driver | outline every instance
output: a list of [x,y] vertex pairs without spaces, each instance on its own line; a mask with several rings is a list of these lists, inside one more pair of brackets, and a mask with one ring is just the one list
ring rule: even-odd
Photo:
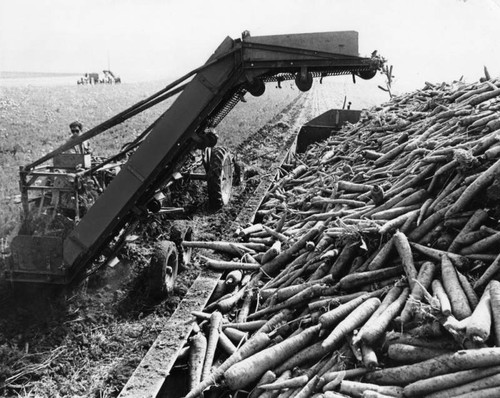
[[[78,121],[74,121],[69,125],[71,132],[71,137],[67,141],[67,143],[74,141],[77,139],[82,131],[82,124]],[[90,154],[90,147],[88,141],[84,141],[76,145],[72,148],[67,151],[71,153],[86,154]]]

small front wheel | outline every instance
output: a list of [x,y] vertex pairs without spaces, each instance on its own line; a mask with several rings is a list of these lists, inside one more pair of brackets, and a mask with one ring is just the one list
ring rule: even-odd
[[178,270],[178,252],[174,243],[170,241],[159,241],[155,245],[150,263],[149,273],[150,291],[152,297],[159,299],[169,296],[173,293]]

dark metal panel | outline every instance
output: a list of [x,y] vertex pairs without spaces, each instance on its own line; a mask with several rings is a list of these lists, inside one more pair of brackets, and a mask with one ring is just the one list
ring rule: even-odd
[[347,122],[352,123],[356,123],[360,120],[361,111],[357,110],[337,109],[332,109],[322,114],[308,122],[301,128],[297,138],[297,153],[305,152],[308,146],[313,143],[326,139],[336,132],[340,130],[342,126]]
[[[326,32],[316,33],[294,34],[276,35],[249,37],[244,39],[244,43],[255,43],[290,47],[316,51],[341,54],[351,56],[358,56],[358,32],[354,31],[341,31],[337,32]],[[279,53],[262,50],[256,50],[251,53],[251,59],[255,61],[267,60],[271,59],[275,61],[291,58],[285,53]],[[299,55],[293,58],[302,59]],[[303,56],[304,59],[311,58]]]

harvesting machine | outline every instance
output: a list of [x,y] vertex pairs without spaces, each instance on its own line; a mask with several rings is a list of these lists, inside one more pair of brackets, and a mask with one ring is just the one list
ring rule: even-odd
[[[255,96],[263,95],[267,83],[293,80],[301,91],[309,91],[315,77],[350,74],[366,79],[373,78],[382,64],[379,57],[364,58],[358,56],[358,33],[353,31],[334,32],[264,36],[253,37],[245,31],[241,39],[226,38],[204,65],[190,72],[158,92],[81,135],[78,139],[64,145],[20,169],[20,188],[25,221],[11,243],[11,260],[6,272],[7,278],[15,282],[27,282],[67,284],[97,264],[103,264],[112,258],[141,218],[154,211],[177,211],[166,206],[161,198],[166,189],[182,177],[193,174],[186,163],[192,152],[198,149],[205,151],[206,175],[198,178],[208,180],[208,192],[211,201],[221,206],[229,201],[235,163],[229,151],[215,146],[217,141],[214,129],[247,92]],[[109,158],[94,158],[87,154],[67,154],[72,147],[94,137],[176,94],[180,94],[165,112],[131,143]],[[318,119],[319,125],[331,124],[333,119],[339,120],[339,112]],[[310,130],[318,130],[312,120],[303,130],[306,136]]]

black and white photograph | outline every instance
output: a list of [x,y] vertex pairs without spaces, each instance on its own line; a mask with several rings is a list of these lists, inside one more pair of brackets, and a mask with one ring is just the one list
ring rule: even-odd
[[500,398],[500,0],[0,0],[0,398]]

